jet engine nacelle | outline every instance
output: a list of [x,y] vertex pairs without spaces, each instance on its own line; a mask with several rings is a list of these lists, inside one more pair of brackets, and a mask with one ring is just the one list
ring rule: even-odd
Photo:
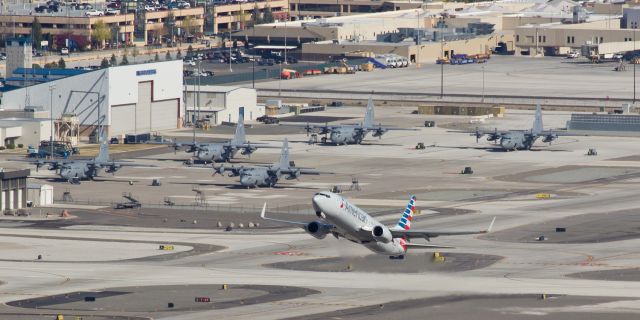
[[388,227],[378,225],[373,228],[372,233],[373,237],[377,242],[388,243],[392,241],[392,235]]
[[326,236],[330,231],[332,227],[329,225],[320,220],[315,221],[311,222],[306,226],[306,231],[314,237],[318,239],[322,239],[326,237]]

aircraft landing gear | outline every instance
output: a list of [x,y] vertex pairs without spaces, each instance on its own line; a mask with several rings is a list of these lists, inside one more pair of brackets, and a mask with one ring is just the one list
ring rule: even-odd
[[389,259],[394,260],[404,260],[405,256],[403,255],[399,255],[397,256],[389,256]]

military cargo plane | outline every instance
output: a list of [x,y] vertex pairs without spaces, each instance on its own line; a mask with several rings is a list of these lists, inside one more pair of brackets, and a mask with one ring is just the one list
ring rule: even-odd
[[228,162],[235,157],[239,150],[243,156],[245,155],[249,156],[259,148],[272,148],[274,147],[250,143],[246,140],[243,116],[240,116],[236,127],[235,136],[227,142],[215,143],[198,143],[194,142],[190,144],[175,143],[173,146],[176,151],[183,146],[187,146],[187,153],[195,153],[196,159],[205,163],[214,162]]
[[142,165],[128,162],[114,161],[110,159],[109,152],[109,145],[106,137],[102,137],[98,154],[94,159],[86,160],[40,160],[36,162],[36,170],[48,163],[48,170],[56,170],[60,178],[72,184],[78,184],[83,180],[92,180],[99,175],[100,171],[104,169],[106,173],[115,174],[121,167],[125,166],[150,167],[147,165]]
[[297,179],[301,175],[305,175],[310,174],[317,175],[322,172],[307,168],[299,168],[292,165],[289,159],[289,152],[288,141],[286,138],[283,142],[281,154],[279,162],[269,166],[256,166],[244,167],[246,166],[226,168],[222,166],[218,168],[214,168],[214,175],[218,173],[223,174],[227,171],[229,177],[239,176],[241,185],[248,188],[257,187],[274,187],[281,177],[285,175],[287,180]]
[[542,141],[545,143],[550,143],[556,140],[559,135],[567,135],[552,131],[545,131],[543,128],[542,113],[540,105],[537,105],[532,129],[528,130],[516,130],[498,131],[496,128],[494,131],[484,132],[477,129],[471,135],[476,137],[476,142],[478,142],[481,137],[487,135],[487,141],[491,141],[499,145],[503,149],[508,151],[515,150],[530,150],[538,138],[542,137]]
[[451,248],[444,246],[425,244],[416,244],[409,242],[413,238],[423,238],[427,240],[440,236],[479,234],[490,232],[495,221],[495,217],[487,229],[478,231],[450,231],[428,230],[410,230],[411,225],[415,211],[416,197],[412,195],[397,224],[390,228],[379,222],[363,210],[352,204],[340,195],[329,192],[319,192],[313,196],[312,201],[315,212],[319,219],[311,222],[300,222],[276,219],[266,217],[266,202],[261,213],[261,219],[295,225],[300,227],[317,239],[324,239],[329,233],[338,239],[343,238],[363,245],[375,253],[387,255],[392,259],[403,259],[408,249]]
[[362,123],[356,124],[318,125],[312,125],[308,124],[304,127],[307,133],[307,134],[314,133],[324,135],[323,143],[336,145],[357,144],[361,144],[368,134],[371,132],[373,137],[381,138],[387,131],[394,130],[405,130],[412,131],[416,129],[385,127],[381,124],[375,125],[374,108],[371,96],[368,101],[364,118]]

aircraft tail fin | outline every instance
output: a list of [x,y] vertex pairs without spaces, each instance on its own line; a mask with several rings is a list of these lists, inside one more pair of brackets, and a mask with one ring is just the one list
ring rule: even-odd
[[409,230],[411,226],[411,221],[413,220],[413,216],[415,212],[416,195],[412,195],[407,206],[406,207],[400,219],[397,223],[393,228],[393,229],[398,230]]
[[241,106],[240,110],[237,124],[235,134],[233,140],[234,144],[245,144],[246,142],[245,130],[244,125],[244,108],[242,107]]
[[376,124],[375,123],[374,107],[371,95],[368,100],[368,101],[364,118],[363,122],[363,126],[366,127],[372,127]]
[[538,134],[544,131],[543,127],[542,112],[540,104],[537,104],[535,113],[535,117],[533,126],[532,130],[534,134]]
[[106,134],[100,127],[100,140],[99,138],[100,144],[99,151],[95,159],[96,162],[108,162],[109,160],[109,142],[106,136]]
[[279,162],[279,168],[282,169],[286,169],[290,167],[289,154],[288,140],[286,137],[283,141],[280,159]]

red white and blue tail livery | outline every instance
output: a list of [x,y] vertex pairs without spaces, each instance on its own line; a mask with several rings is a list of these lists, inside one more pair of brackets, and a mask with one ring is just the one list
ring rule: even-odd
[[411,226],[411,222],[413,218],[415,211],[416,198],[414,194],[413,196],[411,196],[410,200],[403,213],[402,216],[398,222],[394,227],[393,229],[396,230],[409,230]]

